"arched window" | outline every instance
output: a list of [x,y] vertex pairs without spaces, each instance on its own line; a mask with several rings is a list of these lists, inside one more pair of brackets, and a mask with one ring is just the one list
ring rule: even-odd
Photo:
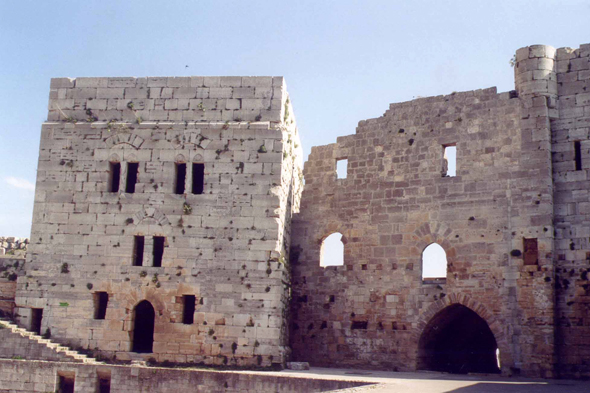
[[342,234],[337,232],[328,236],[322,243],[320,253],[320,266],[324,267],[329,266],[344,266],[344,245],[342,241]]
[[155,312],[153,307],[149,301],[143,300],[134,308],[134,319],[133,342],[132,351],[139,353],[149,353],[153,352],[154,331],[155,319]]
[[442,280],[446,280],[447,272],[447,260],[445,251],[438,243],[432,243],[425,248],[422,254],[422,279],[424,282],[431,281],[435,281],[439,282]]

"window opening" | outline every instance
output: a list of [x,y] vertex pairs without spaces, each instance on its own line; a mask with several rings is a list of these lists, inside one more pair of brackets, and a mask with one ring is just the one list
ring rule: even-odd
[[538,265],[538,242],[536,238],[532,238],[528,239],[523,239],[524,259],[524,265]]
[[128,163],[127,171],[126,188],[126,193],[135,193],[135,190],[138,177],[138,163]]
[[582,170],[582,166],[581,149],[581,142],[579,141],[575,141],[574,143],[575,157],[575,170],[577,171]]
[[132,352],[143,353],[151,353],[153,350],[154,332],[155,318],[155,312],[153,307],[149,301],[143,300],[135,307],[134,314],[133,342],[132,347]]
[[329,266],[344,266],[344,245],[342,241],[342,234],[337,232],[330,235],[322,242],[320,253],[320,266],[324,267]]
[[97,372],[98,381],[99,393],[110,393],[111,389],[110,387],[111,383],[111,375],[110,371],[104,371],[102,370]]
[[94,298],[94,302],[95,310],[94,319],[102,320],[105,319],[108,302],[109,297],[107,292],[97,292],[93,294]]
[[144,236],[135,236],[134,239],[134,247],[133,266],[143,266],[143,259],[145,240]]
[[337,179],[346,179],[347,177],[348,163],[348,159],[339,159],[336,161],[336,165]]
[[361,329],[366,330],[368,325],[368,322],[366,321],[353,321],[351,326],[351,330],[356,330]]
[[196,299],[195,295],[183,295],[183,323],[186,324],[193,324],[194,322],[194,316]]
[[456,159],[456,145],[443,145],[442,175],[442,177],[456,177],[456,166],[457,168]]
[[120,176],[121,168],[121,164],[117,162],[110,162],[109,165],[109,192],[119,192]]
[[57,379],[58,379],[57,383],[58,387],[57,392],[60,393],[74,393],[75,385],[75,373],[67,371],[58,371]]
[[175,170],[176,174],[175,178],[176,180],[175,189],[175,193],[178,194],[183,194],[185,193],[186,171],[186,164],[184,163],[176,163],[175,166]]
[[32,308],[31,315],[31,331],[37,334],[41,334],[41,326],[42,322],[43,310],[42,308]]
[[439,283],[442,281],[446,280],[447,272],[447,262],[446,253],[442,247],[436,243],[432,243],[423,250],[422,257],[422,279],[424,283],[433,282]]
[[162,262],[164,250],[165,242],[165,237],[161,237],[157,236],[153,238],[153,266],[156,267],[160,267],[162,266]]
[[204,163],[192,163],[192,194],[203,194],[204,186]]

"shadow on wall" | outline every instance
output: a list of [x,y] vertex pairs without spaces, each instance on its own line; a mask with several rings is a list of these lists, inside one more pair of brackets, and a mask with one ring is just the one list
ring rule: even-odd
[[447,391],[450,393],[531,393],[583,393],[581,392],[587,393],[590,389],[588,383],[557,382],[545,383],[494,383],[483,382]]

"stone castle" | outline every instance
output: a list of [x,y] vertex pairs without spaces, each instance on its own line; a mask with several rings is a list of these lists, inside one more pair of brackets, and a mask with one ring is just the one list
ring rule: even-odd
[[[292,360],[319,366],[462,372],[487,372],[540,377],[590,377],[590,208],[588,174],[590,166],[590,43],[575,49],[536,45],[519,49],[514,59],[515,91],[498,93],[492,88],[392,104],[382,117],[359,122],[357,132],[326,146],[314,147],[304,169],[295,119],[283,77],[61,78],[51,81],[48,122],[43,123],[31,238],[24,271],[17,279],[14,311],[19,324],[54,341],[122,361],[137,360],[229,366],[266,367]],[[321,258],[324,241],[335,232],[342,235],[344,263],[330,267]],[[443,274],[429,276],[424,268],[432,245],[444,251]],[[337,164],[346,162],[346,176],[336,176]]]

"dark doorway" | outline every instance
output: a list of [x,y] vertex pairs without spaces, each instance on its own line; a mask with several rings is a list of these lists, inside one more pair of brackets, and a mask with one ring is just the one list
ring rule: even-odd
[[151,353],[153,348],[153,344],[155,313],[154,309],[150,302],[146,300],[143,300],[135,307],[134,314],[133,346],[132,351],[139,353]]
[[75,385],[75,374],[72,372],[63,372],[63,375],[58,374],[58,386],[57,393],[74,393]]
[[43,313],[43,309],[35,308],[32,309],[31,318],[31,331],[36,333],[37,335],[41,334],[41,326]]
[[485,320],[466,306],[455,304],[447,307],[434,316],[423,331],[419,343],[418,369],[464,374],[469,373],[499,373],[496,355],[497,345],[495,338]]
[[94,319],[105,319],[107,310],[108,302],[109,297],[107,292],[97,292],[93,294],[94,299],[94,303],[95,309]]

